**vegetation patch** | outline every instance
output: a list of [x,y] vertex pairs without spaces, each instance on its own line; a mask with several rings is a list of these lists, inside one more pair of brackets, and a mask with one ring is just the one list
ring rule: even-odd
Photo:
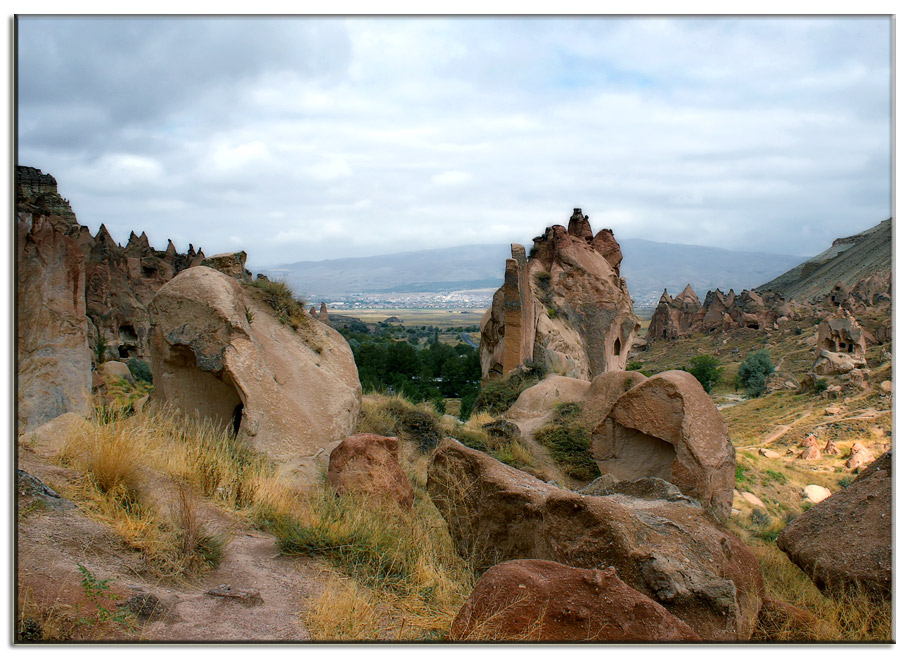
[[775,371],[775,367],[771,359],[770,352],[766,349],[761,349],[749,354],[738,370],[737,375],[738,386],[742,388],[748,397],[757,397],[762,395],[766,389],[767,376]]
[[723,369],[720,365],[720,361],[716,356],[710,355],[699,355],[691,358],[687,367],[686,371],[693,375],[701,384],[706,393],[710,393],[715,383],[719,381],[723,373]]
[[495,416],[503,413],[512,406],[523,391],[539,382],[546,374],[546,368],[536,364],[529,364],[515,370],[506,377],[488,381],[483,386],[474,404],[473,412],[487,412]]
[[307,323],[307,316],[305,308],[305,301],[296,297],[288,285],[282,281],[272,281],[264,277],[256,279],[251,285],[264,293],[264,300],[273,310],[279,321],[290,326],[296,330],[305,327]]
[[591,442],[590,431],[576,420],[581,410],[581,403],[560,403],[556,408],[554,420],[536,431],[533,437],[547,448],[554,460],[570,477],[580,480],[592,480],[600,475],[599,469],[591,454]]

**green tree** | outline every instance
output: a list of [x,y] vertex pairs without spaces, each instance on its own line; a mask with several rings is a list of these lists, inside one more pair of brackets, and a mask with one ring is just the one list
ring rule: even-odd
[[740,366],[738,372],[738,385],[742,387],[748,397],[757,397],[765,393],[767,376],[774,372],[775,368],[773,364],[768,350],[763,349],[750,353]]
[[691,358],[689,364],[685,370],[694,376],[701,384],[706,393],[710,393],[714,384],[719,380],[723,371],[718,358],[712,355],[699,355]]

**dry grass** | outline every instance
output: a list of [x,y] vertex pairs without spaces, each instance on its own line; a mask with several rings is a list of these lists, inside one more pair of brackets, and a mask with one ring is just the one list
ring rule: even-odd
[[755,639],[779,642],[798,641],[843,642],[889,642],[893,639],[892,624],[892,607],[890,603],[877,600],[857,591],[822,594],[805,574],[789,560],[783,552],[771,545],[753,543],[751,547],[759,561],[765,582],[767,597],[786,602],[808,611],[817,617],[819,622],[813,629],[797,629],[786,625],[760,629]]

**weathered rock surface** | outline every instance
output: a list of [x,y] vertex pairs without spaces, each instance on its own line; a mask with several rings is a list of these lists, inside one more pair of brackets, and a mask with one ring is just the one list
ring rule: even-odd
[[587,217],[576,208],[566,228],[559,225],[550,226],[542,236],[536,237],[529,258],[522,245],[512,244],[512,258],[507,259],[503,286],[494,294],[493,303],[482,321],[480,354],[484,379],[505,376],[528,359],[545,363],[550,371],[589,381],[602,372],[609,370],[624,370],[627,357],[640,322],[633,312],[631,298],[618,270],[623,256],[609,228],[593,234]]
[[890,450],[867,468],[846,488],[835,493],[788,524],[778,536],[777,544],[795,564],[808,574],[823,592],[858,586],[873,595],[886,598],[891,595],[892,581],[892,499],[891,454]]
[[617,494],[606,496],[586,496],[550,485],[447,438],[439,444],[428,468],[428,491],[446,522],[459,552],[489,566],[505,560],[525,558],[550,560],[586,569],[616,568],[617,575],[627,584],[657,602],[707,640],[749,639],[761,604],[763,584],[756,559],[740,540],[726,532],[703,508],[683,501],[645,500]]
[[[306,478],[315,478],[316,458],[332,443],[350,435],[359,410],[361,390],[351,350],[344,338],[323,323],[308,321],[299,331],[279,322],[256,288],[243,289],[237,280],[202,265],[188,269],[163,286],[151,303],[151,363],[155,385],[153,399],[164,400],[189,413],[198,412],[225,427],[232,427],[241,439],[248,439],[252,446],[280,462],[285,470],[298,471]],[[254,323],[247,322],[245,308],[253,309]]]
[[676,642],[697,641],[701,639],[689,626],[652,600],[625,584],[612,567],[604,570],[578,568],[544,560],[513,560],[496,565],[484,573],[452,623],[449,639],[455,641],[524,641],[547,642],[586,641],[615,642]]
[[618,397],[609,414],[595,429],[592,435],[592,454],[602,472],[611,474],[620,480],[634,480],[644,477],[657,477],[675,484],[683,493],[699,500],[722,519],[729,517],[733,497],[735,470],[735,453],[722,417],[698,381],[689,373],[682,371],[667,371],[646,379]]
[[368,497],[382,506],[391,500],[406,510],[412,506],[414,498],[414,491],[398,460],[398,438],[381,436],[373,434],[357,434],[346,438],[332,450],[329,460],[327,478],[329,484],[338,494],[355,494]]
[[818,445],[816,437],[813,435],[809,435],[804,442],[806,445],[805,449],[798,455],[796,459],[801,460],[816,460],[821,458],[821,451]]
[[552,374],[536,384],[523,391],[512,406],[503,414],[504,418],[515,423],[519,428],[523,435],[530,436],[537,429],[553,419],[556,404],[564,403],[581,402],[591,386],[591,382]]
[[647,342],[666,339],[672,340],[698,333],[708,333],[716,331],[727,331],[737,328],[767,329],[775,327],[777,323],[795,317],[795,311],[781,295],[773,292],[759,293],[753,290],[743,290],[738,297],[732,290],[725,294],[718,289],[706,293],[704,302],[700,303],[697,294],[688,284],[683,291],[673,299],[665,289],[652,316],[647,336]]
[[50,458],[57,456],[66,442],[77,433],[84,431],[87,427],[87,420],[82,416],[72,412],[67,412],[19,436],[19,442],[27,446],[37,454],[43,457]]
[[16,206],[17,296],[17,425],[20,433],[68,412],[86,415],[90,410],[91,382],[91,358],[88,341],[85,299],[86,274],[84,257],[78,243],[79,226],[68,202],[57,194],[56,179],[31,167],[17,167]]
[[243,283],[252,283],[252,273],[244,267],[247,257],[246,251],[239,252],[227,253],[219,254],[203,259],[201,265],[212,268],[240,281]]
[[856,442],[851,447],[851,454],[846,464],[846,468],[851,471],[855,469],[875,461],[875,456],[869,448],[860,442]]
[[818,503],[831,496],[831,492],[828,488],[817,485],[808,484],[803,490],[803,496],[813,503]]
[[97,370],[100,375],[104,377],[110,377],[121,378],[133,383],[134,379],[127,364],[117,361],[108,361],[110,362],[105,362],[98,366]]
[[591,431],[610,414],[618,398],[648,378],[638,371],[608,371],[599,375],[594,379],[581,400],[582,409],[577,421]]

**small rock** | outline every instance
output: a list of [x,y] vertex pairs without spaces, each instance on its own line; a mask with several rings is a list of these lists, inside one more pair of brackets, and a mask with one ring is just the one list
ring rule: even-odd
[[742,492],[743,499],[753,506],[765,509],[766,507],[762,500],[750,492]]
[[119,361],[109,361],[99,365],[97,369],[99,373],[102,377],[119,377],[131,383],[136,383],[126,364]]
[[890,394],[892,391],[892,384],[891,380],[887,380],[880,383],[880,387],[883,393]]
[[826,444],[824,450],[823,449],[824,454],[830,455],[834,455],[838,454],[838,450],[833,440],[829,439]]
[[235,601],[249,607],[263,604],[263,600],[258,590],[251,590],[234,588],[226,584],[222,584],[206,592],[207,595]]
[[759,454],[769,459],[777,459],[781,457],[780,453],[773,450],[767,449],[761,448],[763,449],[759,449]]
[[824,410],[825,415],[831,416],[839,414],[843,412],[843,408],[839,406],[832,406],[826,407]]
[[803,491],[803,496],[813,503],[818,503],[832,495],[831,491],[825,487],[810,484],[805,487]]

